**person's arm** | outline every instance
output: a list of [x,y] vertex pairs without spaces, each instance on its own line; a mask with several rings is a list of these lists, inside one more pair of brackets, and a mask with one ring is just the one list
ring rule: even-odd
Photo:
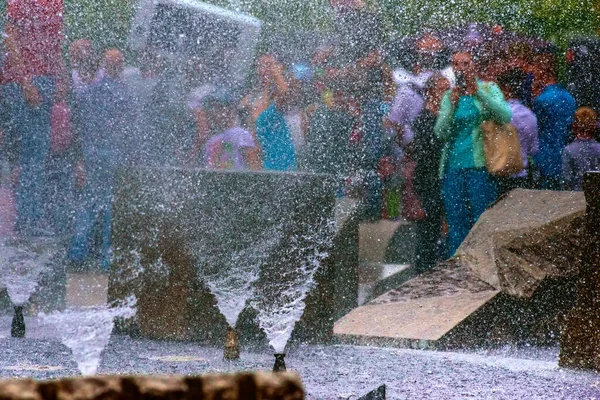
[[195,118],[196,126],[196,134],[193,141],[192,148],[188,156],[188,162],[192,163],[196,162],[198,158],[203,151],[205,143],[206,143],[210,136],[210,129],[207,116],[205,111],[203,108],[199,108],[196,112]]
[[393,75],[393,71],[389,64],[384,62],[382,66],[382,74],[384,89],[384,102],[392,102],[397,90],[397,86],[394,80]]
[[289,105],[291,101],[291,86],[290,84],[284,75],[282,69],[277,67],[273,69],[272,76],[273,81],[274,85],[274,91],[272,94],[272,99],[275,103],[277,107],[281,110]]
[[81,114],[80,101],[74,100],[71,104],[72,126],[73,131],[72,146],[71,150],[73,159],[73,165],[76,185],[80,188],[85,184],[86,175],[84,159],[83,144],[84,137],[83,136],[83,130]]
[[530,111],[531,113],[531,141],[529,150],[528,155],[533,157],[534,156],[538,153],[539,149],[539,133],[538,127],[537,118],[534,113]]
[[576,103],[574,99],[570,94],[566,93],[562,102],[560,102],[565,114],[564,126],[569,128],[564,130],[565,134],[563,141],[565,145],[575,137],[571,137],[571,132],[572,132],[571,128],[574,120],[574,116],[577,109]]
[[364,58],[360,59],[355,63],[345,67],[336,69],[328,69],[327,74],[328,78],[335,81],[350,82],[363,79],[365,74],[372,69],[381,68],[383,64],[383,56],[381,51],[377,49],[370,51]]
[[506,101],[502,92],[496,84],[491,82],[486,82],[482,83],[478,83],[478,89],[475,96],[480,100],[487,114],[487,118],[491,119],[500,124],[507,124],[511,121],[512,112],[510,106]]
[[258,142],[254,132],[247,130],[239,132],[238,141],[240,153],[244,159],[245,165],[247,165],[250,170],[258,170],[262,168],[262,163],[260,147],[257,144]]
[[454,106],[451,100],[451,91],[448,91],[443,97],[441,102],[438,117],[434,129],[435,134],[438,138],[444,142],[450,141],[453,135],[453,126]]

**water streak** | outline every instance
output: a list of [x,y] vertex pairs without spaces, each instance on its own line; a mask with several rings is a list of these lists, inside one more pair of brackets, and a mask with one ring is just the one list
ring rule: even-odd
[[278,248],[278,260],[261,271],[261,277],[257,282],[256,296],[252,299],[251,304],[258,312],[259,323],[276,353],[283,353],[295,326],[304,313],[306,296],[315,285],[315,276],[333,243],[333,239],[335,231],[335,221],[331,219],[324,219],[313,225],[299,224],[300,230],[290,236],[282,248]]
[[254,294],[254,283],[258,279],[262,265],[271,255],[274,248],[280,243],[282,224],[266,230],[256,241],[232,253],[227,259],[223,259],[223,255],[198,243],[193,244],[197,253],[201,253],[198,257],[198,266],[199,276],[207,285],[217,300],[217,306],[231,327],[235,327],[238,317],[245,307],[247,302]]
[[56,239],[41,237],[33,239],[20,239],[8,238],[0,241],[0,281],[7,289],[8,294],[14,305],[19,306],[25,305],[37,288],[40,276],[45,270],[51,268],[52,262],[61,250],[61,246],[57,243]]
[[50,314],[40,314],[42,324],[51,325],[59,335],[62,343],[72,350],[73,357],[82,375],[91,375],[95,374],[99,365],[102,352],[108,344],[113,327],[115,318],[130,318],[135,315],[137,299],[133,295],[121,302],[110,306],[98,306],[92,307],[70,308],[64,311],[57,311]]

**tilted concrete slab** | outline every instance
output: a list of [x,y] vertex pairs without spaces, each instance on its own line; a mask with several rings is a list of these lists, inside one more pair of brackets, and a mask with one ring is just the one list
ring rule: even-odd
[[572,276],[577,272],[581,257],[576,253],[581,240],[582,224],[586,203],[582,192],[546,191],[517,189],[511,192],[484,213],[477,222],[454,255],[478,277],[492,286],[513,296],[525,298],[531,297],[540,284],[547,278]]
[[[586,204],[582,193],[523,190],[515,190],[500,200],[483,214],[457,252],[456,256],[424,274],[415,278],[354,310],[335,323],[334,333],[338,339],[355,343],[427,347],[439,347],[462,340],[470,342],[476,333],[489,338],[504,340],[514,334],[523,337],[522,332],[533,332],[537,327],[535,319],[541,321],[540,325],[553,325],[569,301],[559,299],[561,286],[575,275],[580,265],[581,227]],[[519,322],[516,326],[510,321],[512,313],[519,313]],[[478,328],[488,326],[487,331]],[[570,297],[563,292],[565,300]]]
[[355,339],[360,336],[376,340],[380,338],[437,341],[443,337],[466,318],[496,296],[500,292],[494,290],[477,293],[461,293],[452,295],[417,299],[411,299],[406,301],[380,304],[367,304],[356,309],[338,321],[334,327],[334,334],[350,337],[347,339]]
[[346,342],[385,345],[413,346],[417,342],[419,347],[434,347],[436,341],[440,340],[468,317],[498,295],[501,292],[474,276],[466,267],[451,263],[446,263],[405,283],[397,288],[354,310],[336,322],[334,326],[334,333],[339,340]]

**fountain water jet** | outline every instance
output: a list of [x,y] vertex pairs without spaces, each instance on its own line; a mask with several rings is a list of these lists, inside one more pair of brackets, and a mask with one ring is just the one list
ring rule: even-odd
[[130,318],[134,316],[136,311],[136,296],[131,296],[122,303],[109,306],[84,307],[68,309],[61,312],[57,311],[47,315],[42,313],[40,316],[43,324],[51,325],[59,334],[63,344],[71,349],[73,356],[82,375],[95,375],[100,362],[101,353],[108,344],[114,325],[114,318]]
[[5,237],[0,242],[0,281],[6,288],[9,297],[14,307],[14,315],[11,328],[11,336],[21,338],[25,336],[26,328],[23,314],[25,306],[38,287],[40,276],[52,267],[52,262],[62,250],[56,239],[44,237],[28,238]]
[[289,239],[273,252],[278,256],[261,270],[261,276],[257,282],[255,292],[261,294],[252,299],[251,304],[258,312],[259,323],[275,353],[276,360],[280,357],[282,361],[285,349],[295,326],[302,316],[306,307],[305,300],[307,295],[315,285],[315,274],[321,265],[322,261],[328,256],[328,252],[332,245],[335,232],[335,221],[331,218],[323,217],[311,222],[307,222],[294,225],[289,229],[294,229],[290,234],[285,236]]
[[213,230],[210,238],[194,243],[193,246],[196,254],[202,254],[198,257],[199,267],[199,277],[203,280],[217,300],[217,307],[228,323],[224,349],[224,359],[229,360],[235,360],[239,359],[240,350],[237,333],[235,327],[240,314],[246,306],[249,299],[253,297],[255,290],[254,284],[259,277],[261,268],[268,258],[275,247],[280,243],[281,237],[282,225],[277,225],[263,231],[258,238],[253,237],[248,238],[249,242],[241,249],[231,254],[227,259],[223,258],[221,252],[215,251],[211,244],[220,243],[227,238],[232,227],[224,226]]

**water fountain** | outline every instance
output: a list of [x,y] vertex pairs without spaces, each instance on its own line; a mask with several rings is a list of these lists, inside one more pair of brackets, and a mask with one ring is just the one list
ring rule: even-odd
[[290,227],[291,232],[287,232],[285,243],[273,252],[278,256],[264,265],[261,271],[261,275],[256,284],[257,288],[256,293],[261,293],[251,300],[251,304],[258,312],[259,323],[275,353],[275,359],[274,370],[285,370],[285,349],[296,324],[304,313],[306,296],[315,285],[314,277],[322,262],[328,255],[332,244],[336,226],[333,218],[322,217],[309,222],[299,223]]
[[217,307],[228,323],[226,334],[224,353],[224,358],[228,360],[234,360],[239,358],[239,349],[238,336],[235,328],[238,319],[246,304],[255,294],[255,282],[259,276],[261,268],[275,247],[280,242],[282,226],[278,225],[265,230],[260,236],[246,236],[247,243],[237,243],[241,248],[227,256],[215,251],[214,244],[226,241],[231,234],[229,229],[236,229],[228,224],[224,224],[214,228],[207,237],[203,237],[201,243],[191,243],[195,253],[201,255],[197,256],[199,277],[208,287],[217,300]]
[[[324,237],[315,234],[334,217],[335,194],[328,176],[308,174],[286,174],[192,170],[173,168],[140,168],[124,172],[117,180],[113,220],[114,245],[116,260],[126,260],[133,250],[139,253],[142,264],[149,264],[162,257],[170,275],[157,286],[147,285],[140,294],[138,316],[141,335],[154,338],[210,341],[225,334],[228,326],[235,328],[238,317],[247,304],[254,306],[254,293],[279,296],[290,290],[301,299],[291,306],[293,316],[289,316],[287,301],[282,317],[291,321],[286,324],[287,339],[304,310],[304,297],[314,282],[294,290],[312,277],[326,253],[320,248]],[[123,262],[114,263],[109,286],[109,298],[114,299],[131,292],[131,287],[115,288],[123,283],[118,279]],[[281,290],[263,291],[266,285],[276,286],[287,279]],[[284,273],[286,264],[299,273]],[[316,312],[310,315],[316,319],[323,315]],[[262,277],[263,283],[253,284]],[[323,305],[314,305],[321,310]]]
[[50,325],[58,334],[62,343],[70,349],[82,375],[91,375],[95,374],[99,365],[102,352],[108,344],[114,325],[115,318],[130,318],[134,316],[136,311],[136,296],[131,296],[122,303],[105,306],[70,308],[63,311],[56,311],[52,313],[39,315],[43,324]]
[[55,262],[62,250],[57,239],[44,237],[26,238],[9,237],[0,240],[0,281],[6,288],[9,297],[14,307],[14,314],[11,332],[13,337],[24,337],[26,330],[23,313],[26,305],[38,287],[39,281],[43,273],[54,268]]

